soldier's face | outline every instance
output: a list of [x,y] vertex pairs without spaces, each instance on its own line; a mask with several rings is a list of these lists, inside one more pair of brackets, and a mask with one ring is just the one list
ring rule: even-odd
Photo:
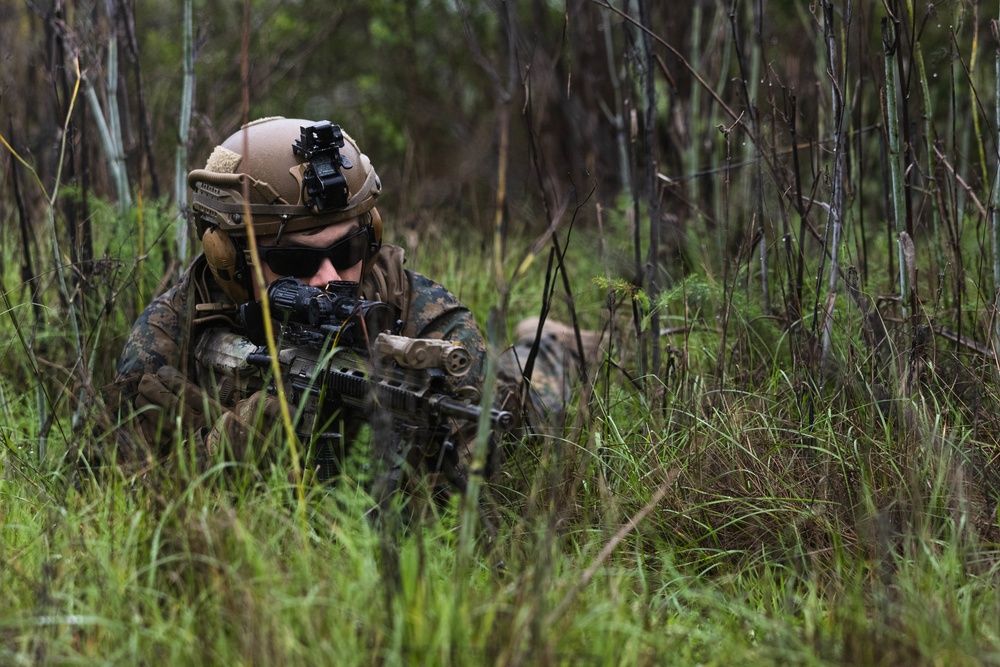
[[[331,225],[282,235],[280,246],[275,244],[276,236],[259,237],[258,242],[263,257],[261,265],[266,285],[285,275],[295,275],[303,284],[323,288],[331,281],[361,281],[363,254],[354,262],[360,248],[368,248],[367,236],[360,224],[359,218],[355,218]],[[268,260],[269,248],[282,249],[283,257]],[[254,288],[255,298],[260,298],[256,284]],[[296,263],[289,267],[289,259]],[[306,275],[301,275],[305,266]]]

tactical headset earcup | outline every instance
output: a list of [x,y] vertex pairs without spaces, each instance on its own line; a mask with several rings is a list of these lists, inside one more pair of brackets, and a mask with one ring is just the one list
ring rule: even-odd
[[214,227],[209,227],[202,236],[202,242],[205,256],[210,269],[216,281],[226,294],[237,303],[243,303],[250,299],[249,292],[246,282],[246,266],[241,253],[227,233],[220,231]]

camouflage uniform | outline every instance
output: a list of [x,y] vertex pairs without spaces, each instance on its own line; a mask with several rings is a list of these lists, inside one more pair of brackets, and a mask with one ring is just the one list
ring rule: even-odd
[[[403,250],[382,244],[382,221],[376,205],[382,185],[369,159],[345,131],[327,121],[270,117],[249,122],[214,149],[204,168],[190,171],[187,182],[193,190],[192,217],[204,251],[175,287],[153,301],[138,318],[121,355],[115,380],[104,394],[121,427],[116,429],[119,457],[151,465],[181,443],[189,443],[199,466],[220,455],[233,460],[262,463],[267,452],[284,450],[280,404],[268,391],[254,391],[266,381],[259,369],[248,369],[237,383],[230,377],[250,365],[236,347],[246,348],[238,310],[252,291],[247,268],[258,259],[247,256],[245,238],[251,223],[257,237],[274,237],[274,246],[280,245],[283,234],[307,245],[309,254],[284,257],[274,249],[261,268],[271,281],[278,275],[296,276],[308,283],[360,276],[362,297],[387,304],[401,325],[398,333],[408,338],[434,338],[463,344],[473,358],[469,372],[457,380],[445,380],[468,398],[483,386],[486,356],[484,341],[470,312],[443,286],[403,267]],[[366,417],[372,426],[372,443],[382,462],[392,455],[391,444],[412,464],[427,464],[438,449],[443,457],[429,468],[458,475],[455,458],[438,445],[446,441],[456,445],[457,461],[469,464],[477,424],[447,423],[430,437],[425,430],[389,424],[385,412],[362,414],[360,408],[327,415],[327,406],[310,399],[305,407],[306,418],[337,419],[337,427],[296,424],[311,447],[318,447],[323,461],[336,461],[330,447],[349,447]],[[542,389],[524,401],[522,367],[532,346],[525,340],[501,355],[495,404],[514,413],[518,436],[526,427],[545,432],[560,424],[568,388],[566,357],[556,338],[542,336],[532,374],[533,386]],[[354,220],[365,233],[352,235],[366,245],[322,235],[335,225],[348,225]],[[195,358],[210,348],[206,368]],[[416,446],[402,447],[399,438],[416,439]],[[216,382],[215,370],[220,370],[229,381]],[[240,370],[226,365],[236,358]],[[325,256],[316,267],[310,260]]]
[[[193,352],[198,338],[209,326],[218,327],[223,308],[198,308],[203,304],[228,304],[230,314],[235,314],[235,305],[217,287],[208,270],[203,257],[199,257],[185,274],[179,284],[151,302],[136,321],[119,360],[115,382],[105,391],[110,406],[134,406],[144,376],[157,373],[163,367],[175,367],[188,381],[195,382],[198,375]],[[481,387],[485,366],[485,344],[471,313],[443,286],[416,272],[404,269],[402,248],[384,245],[373,260],[374,266],[364,279],[361,292],[365,298],[389,303],[402,323],[401,335],[417,338],[436,338],[460,343],[469,351],[473,361],[472,368],[455,386]],[[168,453],[171,442],[147,442],[157,429],[147,428],[140,436],[155,458]],[[238,331],[235,319],[222,320]],[[203,430],[208,424],[196,424],[195,430]],[[174,420],[178,415],[164,415],[165,420]],[[222,405],[222,409],[232,409],[234,405]],[[205,433],[194,434],[203,438]]]
[[[528,382],[524,382],[526,366],[535,342],[536,333],[534,328],[519,327],[514,345],[506,349],[497,360],[496,402],[503,408],[519,416],[520,435],[526,435],[526,430],[538,434],[556,434],[562,431],[566,418],[566,409],[572,385],[578,375],[578,366],[575,352],[547,328],[539,338],[536,353]],[[529,400],[521,402],[525,392]]]
[[[176,369],[185,380],[197,384],[198,372],[193,352],[199,337],[207,328],[220,326],[220,320],[238,332],[234,304],[217,286],[202,255],[198,257],[177,285],[150,303],[135,323],[120,358],[114,383],[105,389],[106,400],[113,407],[118,406],[119,421],[128,423],[143,381],[166,368]],[[473,361],[472,368],[455,386],[481,388],[485,372],[486,350],[483,338],[470,311],[442,285],[418,273],[403,268],[403,249],[385,244],[373,260],[373,267],[363,280],[361,292],[366,299],[389,303],[402,323],[401,335],[416,338],[432,338],[459,342],[469,351]],[[527,434],[559,432],[565,418],[565,408],[575,367],[574,356],[552,333],[544,332],[540,339],[527,399],[523,401],[523,371],[536,335],[533,328],[522,332],[519,340],[498,358],[495,406],[515,414],[512,442]],[[123,460],[150,463],[168,454],[176,439],[170,429],[162,430],[162,425],[180,421],[185,439],[193,437],[200,456],[206,455],[206,440],[219,415],[174,414],[169,410],[147,412],[135,419],[131,437],[118,438]],[[476,429],[474,424],[461,424],[454,436],[460,462],[466,467],[471,460]],[[345,437],[349,443],[362,423],[358,417],[348,427]],[[491,456],[486,472],[488,477],[499,458]],[[218,406],[220,412],[233,411],[234,404]],[[237,459],[246,453],[234,453]]]

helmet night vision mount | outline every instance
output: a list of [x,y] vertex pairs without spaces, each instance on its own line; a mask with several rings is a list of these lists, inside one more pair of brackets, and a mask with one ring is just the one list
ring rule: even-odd
[[342,209],[348,205],[349,191],[347,181],[340,168],[352,169],[354,165],[348,157],[339,151],[346,145],[340,125],[333,125],[328,120],[306,127],[302,127],[300,137],[292,146],[294,154],[308,161],[309,166],[303,176],[303,187],[308,198],[302,203],[317,214],[330,210]]

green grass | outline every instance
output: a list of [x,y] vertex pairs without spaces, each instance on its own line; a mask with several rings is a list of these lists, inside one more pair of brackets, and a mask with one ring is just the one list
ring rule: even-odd
[[[663,27],[675,54],[657,45],[655,146],[646,156],[644,113],[623,145],[622,184],[586,156],[586,183],[573,160],[610,147],[598,140],[612,125],[562,130],[544,88],[566,90],[551,100],[577,113],[580,89],[620,122],[643,109],[641,49],[616,11],[602,29],[611,79],[580,29],[583,9],[532,2],[532,36],[511,59],[525,66],[547,51],[560,82],[555,87],[523,66],[510,101],[513,131],[505,203],[508,281],[564,197],[580,198],[559,230],[572,297],[547,269],[552,245],[542,244],[525,274],[503,287],[495,281],[489,225],[499,142],[452,159],[455,141],[468,141],[492,124],[496,96],[480,88],[482,58],[450,63],[448,49],[431,48],[442,26],[452,47],[455,12],[406,10],[437,31],[412,30],[387,51],[381,38],[354,50],[392,75],[343,65],[361,79],[362,106],[351,106],[351,80],[310,92],[308,59],[273,80],[297,90],[266,104],[294,104],[295,95],[361,120],[368,138],[356,135],[386,169],[386,240],[408,247],[409,266],[451,287],[484,327],[493,312],[503,315],[508,338],[519,320],[542,312],[544,288],[551,284],[551,316],[595,328],[614,321],[614,346],[597,370],[592,388],[577,387],[566,431],[513,444],[501,473],[488,490],[500,533],[494,550],[465,544],[459,498],[442,507],[422,503],[395,545],[386,544],[371,514],[369,455],[360,445],[333,488],[292,487],[283,457],[259,471],[221,463],[206,474],[192,473],[190,444],[149,474],[89,468],[79,454],[105,437],[95,426],[95,401],[141,308],[177,275],[171,204],[151,201],[124,214],[98,196],[75,208],[93,228],[95,262],[74,264],[61,208],[54,224],[37,201],[44,181],[21,171],[39,296],[34,305],[22,268],[25,257],[7,169],[0,221],[0,665],[148,664],[525,665],[1000,665],[1000,380],[992,339],[994,308],[989,219],[972,202],[989,200],[995,84],[987,14],[977,3],[716,3],[692,3],[691,21]],[[902,321],[897,230],[888,194],[882,17],[889,8],[901,18],[904,91],[890,92],[906,109],[908,195],[915,248],[916,318]],[[81,161],[60,198],[111,187],[83,125],[66,134],[43,112],[26,132],[47,138],[22,157],[51,163],[52,136],[72,138]],[[667,180],[655,180],[663,218],[660,294],[640,290],[629,211],[644,243],[650,238],[645,189],[649,156]],[[829,349],[823,349],[823,314],[830,278],[828,205],[834,201],[835,155],[845,155],[843,228]],[[231,49],[217,38],[199,76],[216,84],[205,119],[238,107]],[[145,54],[159,64],[146,79],[155,106],[171,109],[162,67],[177,68],[176,42],[166,54],[139,31]],[[59,60],[39,55],[5,99],[32,102],[39,79],[60,82]],[[663,362],[639,378],[640,332],[649,334],[656,314]],[[171,164],[172,113],[157,113],[158,159]],[[437,104],[421,72],[449,73],[448,96],[464,104]],[[843,92],[845,152],[833,152],[833,90]],[[397,56],[406,44],[436,56],[400,69]],[[865,309],[877,309],[888,338],[876,349]],[[299,33],[288,15],[281,14],[276,38]],[[395,2],[375,11],[375,24],[408,4]],[[843,280],[855,269],[861,296],[850,297]],[[457,186],[440,202],[435,179]],[[415,191],[393,200],[392,180]],[[5,135],[16,148],[23,139],[13,123]],[[659,18],[671,3],[646,3]],[[765,158],[759,183],[751,156]],[[926,73],[908,59],[926,53]],[[87,86],[102,83],[92,61]],[[568,217],[581,220],[567,238]]]
[[[659,300],[663,326],[700,323],[670,338],[676,368],[639,391],[615,366],[603,366],[589,401],[573,406],[574,426],[566,434],[516,446],[492,495],[499,503],[501,576],[482,547],[462,558],[458,502],[411,521],[399,544],[400,587],[387,583],[379,534],[366,514],[373,503],[363,487],[363,453],[333,489],[309,488],[303,514],[279,464],[259,478],[227,474],[189,475],[178,460],[163,472],[132,479],[115,470],[78,469],[71,458],[88,436],[88,424],[74,422],[70,333],[53,324],[34,338],[50,364],[38,378],[12,333],[32,331],[21,292],[11,292],[12,309],[0,323],[6,338],[0,459],[0,664],[544,664],[976,664],[1000,662],[996,489],[995,386],[970,379],[964,390],[936,365],[912,395],[883,395],[866,382],[866,364],[849,353],[863,344],[846,306],[836,342],[840,360],[832,390],[817,390],[797,358],[796,343],[741,294],[732,298],[725,378],[715,377],[723,294],[697,275],[674,287]],[[495,304],[486,248],[457,239],[444,245],[462,252],[425,250],[411,267],[455,285],[480,318]],[[584,322],[598,320],[607,294],[593,279],[605,274],[597,257],[572,244],[567,254]],[[103,345],[91,372],[106,377],[127,322],[88,311],[83,332]],[[537,312],[544,262],[540,261],[513,293],[509,322]],[[33,388],[41,381],[56,401],[47,457],[37,460],[38,413]]]

